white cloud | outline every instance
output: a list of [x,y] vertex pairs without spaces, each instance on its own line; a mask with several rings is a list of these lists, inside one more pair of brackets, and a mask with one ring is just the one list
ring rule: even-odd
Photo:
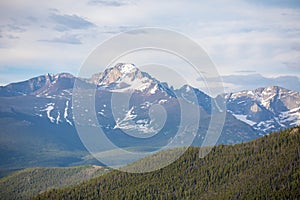
[[261,87],[266,87],[272,85],[283,87],[292,90],[300,92],[300,80],[298,77],[294,76],[285,76],[269,77],[265,77],[259,74],[235,74],[237,75],[233,75],[223,76],[222,79],[223,79],[223,83],[228,87],[227,90],[229,92],[238,91],[247,89],[252,90]]
[[[92,50],[100,43],[119,32],[141,27],[157,27],[168,28],[185,34],[193,39],[203,46],[217,66],[220,73],[227,75],[239,70],[253,70],[264,75],[282,75],[295,74],[299,68],[300,61],[299,57],[300,45],[300,16],[299,7],[286,6],[280,3],[273,5],[249,1],[211,1],[203,3],[196,1],[150,1],[143,0],[133,1],[111,1],[89,0],[76,2],[69,0],[61,1],[57,0],[43,1],[28,0],[22,1],[14,0],[8,1],[0,1],[0,69],[6,69],[4,73],[10,73],[8,67],[13,66],[23,68],[31,66],[30,70],[38,69],[47,72],[58,72],[63,70],[76,73],[80,65]],[[15,70],[10,74],[17,74]]]

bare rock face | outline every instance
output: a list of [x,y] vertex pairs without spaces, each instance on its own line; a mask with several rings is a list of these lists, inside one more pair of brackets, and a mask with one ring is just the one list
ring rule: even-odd
[[118,82],[123,81],[121,80],[125,78],[130,81],[134,81],[135,79],[139,79],[143,78],[142,72],[132,64],[122,63],[118,63],[118,64],[111,68],[106,69],[103,73],[94,74],[90,80],[93,83],[99,85],[107,85]]
[[262,110],[255,102],[251,107],[251,109],[250,107],[251,112],[256,113]]

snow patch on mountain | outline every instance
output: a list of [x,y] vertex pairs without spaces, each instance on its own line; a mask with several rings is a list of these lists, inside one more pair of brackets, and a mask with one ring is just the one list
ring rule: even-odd
[[128,110],[123,119],[118,118],[116,121],[116,125],[112,128],[115,129],[120,129],[126,132],[134,132],[133,136],[134,135],[139,134],[145,134],[150,135],[148,134],[156,133],[157,130],[152,126],[151,121],[152,120],[146,119],[141,119],[134,121],[135,118],[136,120],[137,114],[134,113],[134,107],[130,107],[132,108]]
[[137,79],[131,80],[130,78],[126,77],[123,78],[123,79],[119,81],[119,82],[114,89],[110,90],[116,92],[136,91],[135,90],[143,92],[144,91],[151,86],[151,82],[149,82],[148,78]]
[[114,129],[119,128],[123,128],[121,127],[125,124],[128,124],[128,121],[130,121],[136,118],[137,116],[137,115],[132,113],[134,108],[133,107],[129,110],[128,111],[123,119],[119,119],[119,118],[117,119],[116,124],[114,128]]
[[285,112],[280,113],[279,118],[280,116],[281,122],[285,123],[286,122],[291,122],[291,125],[300,125],[300,107],[296,108],[295,108]]
[[59,124],[60,120],[60,112],[58,110],[58,114],[56,120],[56,124]]
[[53,123],[55,120],[55,118],[51,116],[51,112],[54,108],[55,103],[54,105],[54,103],[49,103],[45,106],[48,106],[44,109],[40,111],[46,111],[47,116],[49,120]]
[[71,121],[67,118],[68,116],[69,102],[70,101],[66,101],[64,112],[64,118],[69,125],[70,123],[71,127],[73,125]]
[[167,102],[169,100],[164,99],[160,99],[162,100],[158,100],[160,101],[157,103],[162,104],[163,104]]
[[135,71],[136,69],[136,67],[132,64],[127,63],[123,64],[120,64],[116,66],[120,69],[120,72],[124,74],[129,73],[131,73]]
[[255,125],[256,123],[257,122],[252,121],[248,119],[247,120],[247,115],[241,115],[233,114],[233,116],[239,120],[244,122],[250,125],[251,126]]
[[155,94],[158,89],[157,84],[155,84],[155,86],[150,90],[150,94]]

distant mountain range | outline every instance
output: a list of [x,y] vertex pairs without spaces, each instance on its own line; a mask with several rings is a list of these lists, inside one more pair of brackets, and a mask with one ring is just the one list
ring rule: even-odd
[[227,110],[234,115],[238,119],[248,124],[258,131],[265,133],[294,126],[300,125],[300,93],[276,86],[272,86],[264,88],[259,88],[255,90],[249,90],[233,93],[222,95],[226,100]]
[[[159,147],[164,145],[176,136],[175,142],[184,144],[186,138],[194,137],[192,144],[199,147],[202,143],[209,125],[211,112],[214,106],[214,101],[225,101],[227,107],[225,123],[218,143],[238,143],[256,138],[270,132],[300,124],[300,93],[275,86],[257,89],[253,91],[245,91],[220,95],[214,99],[193,86],[185,85],[178,89],[174,89],[166,83],[161,82],[145,72],[141,71],[132,64],[121,63],[87,79],[76,77],[67,73],[63,73],[54,75],[48,74],[17,83],[13,83],[0,87],[0,152],[2,160],[1,168],[16,167],[23,167],[41,165],[74,165],[84,163],[95,163],[95,160],[87,160],[88,153],[82,144],[76,132],[74,121],[72,97],[74,82],[78,82],[96,88],[95,101],[95,108],[99,124],[89,123],[89,118],[84,125],[94,127],[100,126],[109,138],[119,146],[151,146],[155,145]],[[180,106],[179,101],[185,101],[190,105],[188,113],[193,113],[195,109],[201,109],[200,126],[198,130],[186,128],[178,135],[174,135],[180,128]],[[111,98],[114,93],[121,95],[131,94],[129,105],[112,114]],[[163,127],[156,126],[159,119],[153,119],[149,115],[152,105],[159,105],[165,108],[168,117]],[[189,122],[193,122],[193,114],[185,116]],[[83,110],[80,116],[84,119],[89,110]],[[152,135],[144,140],[133,136],[141,136]],[[124,134],[124,130],[131,135]],[[196,99],[192,98],[195,93]],[[87,97],[82,96],[82,100]]]

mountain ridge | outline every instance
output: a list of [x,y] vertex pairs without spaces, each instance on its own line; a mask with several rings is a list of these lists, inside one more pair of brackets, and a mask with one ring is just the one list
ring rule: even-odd
[[[184,85],[180,88],[176,89],[169,87],[166,83],[162,83],[145,72],[140,71],[134,64],[124,63],[118,63],[115,67],[108,68],[103,72],[96,74],[85,80],[67,73],[61,73],[53,75],[48,74],[41,76],[35,77],[25,81],[10,84],[0,87],[0,97],[26,96],[27,95],[39,97],[54,98],[62,98],[71,99],[72,89],[76,80],[86,81],[88,83],[97,85],[97,89],[104,90],[111,92],[134,92],[138,91],[152,96],[157,91],[162,91],[173,97],[177,95],[187,100],[191,90],[197,95],[198,103],[208,113],[210,113],[211,107],[211,99],[214,99],[200,90],[189,85]],[[266,133],[270,131],[275,131],[281,128],[287,128],[291,126],[300,124],[300,93],[277,86],[270,86],[266,87],[262,87],[252,90],[244,90],[239,92],[227,93],[218,95],[216,99],[221,98],[225,99],[228,112],[234,115],[239,120],[251,126],[256,130]],[[236,106],[243,106],[242,109]],[[68,124],[72,121],[68,119]]]
[[287,89],[282,87],[276,86],[267,86],[269,87],[260,88],[253,90],[246,90],[239,92],[224,94],[224,97],[226,101],[227,108],[233,115],[251,125],[256,129],[260,129],[265,133],[278,130],[281,128],[287,128],[296,125],[300,125],[300,93],[293,91]]
[[[19,168],[21,163],[16,160],[23,160],[27,163],[32,163],[31,166],[36,166],[36,162],[40,160],[45,166],[49,165],[49,160],[55,165],[67,166],[85,162],[99,164],[94,161],[84,159],[88,153],[81,141],[76,130],[74,116],[73,111],[75,106],[80,106],[86,99],[87,95],[81,95],[74,104],[72,96],[74,83],[78,81],[95,90],[95,106],[96,122],[93,122],[90,118],[88,109],[79,109],[78,117],[84,120],[84,125],[94,129],[101,128],[109,139],[113,141],[118,147],[135,146],[151,146],[160,147],[167,144],[171,141],[175,144],[181,145],[186,144],[194,146],[201,146],[207,133],[212,111],[215,106],[215,101],[219,102],[224,101],[227,106],[225,122],[217,144],[229,144],[249,141],[268,133],[283,128],[276,120],[286,120],[285,128],[296,125],[300,111],[294,110],[283,111],[277,116],[254,99],[247,96],[247,92],[230,95],[223,94],[214,99],[200,90],[189,85],[185,85],[178,89],[171,88],[165,83],[160,82],[148,74],[139,70],[133,65],[124,63],[108,69],[101,74],[87,79],[79,78],[67,73],[52,75],[47,74],[39,78],[37,77],[18,83],[0,87],[0,123],[2,127],[0,134],[0,145],[4,159],[1,166]],[[167,117],[165,122],[159,115],[153,118],[150,114],[155,105],[164,109]],[[185,123],[180,126],[181,114],[179,101],[187,103],[189,110],[184,112]],[[298,93],[287,90],[286,96],[291,96],[289,103],[298,102]],[[191,127],[190,122],[197,123],[192,113],[200,110],[199,127]],[[121,100],[131,94],[128,104],[112,111],[114,106],[122,105]],[[115,92],[119,95],[117,105],[112,105],[111,99]],[[256,106],[263,109],[254,115],[252,111]],[[57,158],[57,155],[50,153],[59,151],[66,152]],[[36,153],[41,149],[46,156],[42,156]],[[264,122],[266,126],[258,126],[260,122]],[[246,106],[241,105],[241,101],[246,101]],[[19,150],[15,149],[14,145],[20,146]],[[64,162],[64,158],[73,162]],[[29,155],[38,156],[31,159]],[[137,79],[140,84],[134,84]],[[272,128],[266,130],[267,125]],[[258,94],[264,91],[259,89]],[[56,163],[55,158],[61,161]],[[164,122],[162,126],[158,122]],[[271,107],[275,104],[271,103]],[[277,110],[281,107],[277,106]]]

